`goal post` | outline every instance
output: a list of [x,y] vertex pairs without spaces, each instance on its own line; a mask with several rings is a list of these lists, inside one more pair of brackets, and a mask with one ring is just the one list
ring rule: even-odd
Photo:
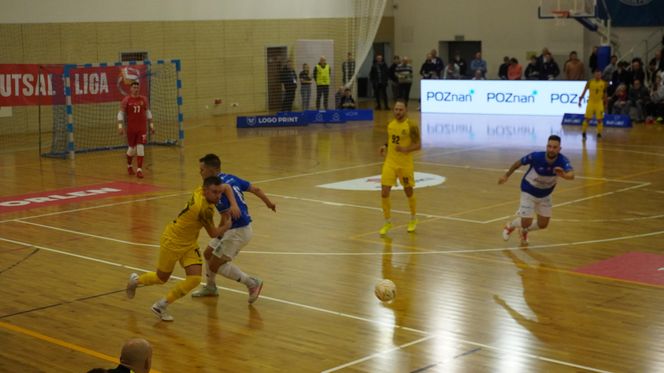
[[[148,145],[182,145],[184,140],[180,69],[180,60],[147,61],[90,64],[78,65],[65,65],[62,74],[63,86],[61,99],[55,98],[52,113],[53,117],[50,147],[42,156],[74,158],[75,153],[114,149],[126,147],[126,138],[117,133],[117,115],[121,100],[128,94],[131,82],[136,80],[140,81],[140,94],[148,98],[155,125],[155,134],[148,133]],[[49,135],[47,129],[40,133],[40,139]]]

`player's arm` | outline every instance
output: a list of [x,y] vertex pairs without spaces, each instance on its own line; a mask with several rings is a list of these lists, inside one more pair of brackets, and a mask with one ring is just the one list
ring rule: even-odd
[[253,185],[249,185],[251,186],[247,189],[250,193],[252,193],[262,200],[266,206],[275,212],[276,212],[276,206],[267,196],[262,189]]
[[557,176],[563,178],[567,180],[573,180],[575,177],[574,170],[572,169],[566,171],[561,167],[555,167],[554,170]]
[[146,116],[148,121],[149,129],[151,134],[154,134],[155,132],[153,121],[153,117],[152,113],[150,109],[149,101],[146,97],[145,99],[146,109]]
[[126,108],[127,102],[123,98],[123,100],[120,104],[120,108],[117,115],[117,125],[118,133],[121,135],[125,134],[124,121],[125,121],[126,113]]
[[210,216],[209,220],[204,226],[210,238],[215,238],[220,237],[231,227],[232,221],[231,219],[226,217],[227,213],[223,213],[219,225],[215,227],[213,217]]
[[223,193],[227,198],[230,204],[230,215],[234,218],[238,218],[241,216],[241,212],[237,204],[234,193],[231,186],[227,184],[222,184]]
[[586,82],[586,83],[582,92],[579,98],[578,102],[578,106],[580,107],[582,106],[582,102],[585,95],[589,87],[589,82]]
[[508,179],[516,170],[522,166],[521,158],[515,162],[512,165],[508,171],[498,179],[498,184],[504,184]]
[[398,152],[407,153],[413,152],[421,149],[421,138],[420,134],[419,127],[415,126],[410,126],[410,138],[411,142],[409,146],[406,147],[402,147],[398,145],[395,148]]

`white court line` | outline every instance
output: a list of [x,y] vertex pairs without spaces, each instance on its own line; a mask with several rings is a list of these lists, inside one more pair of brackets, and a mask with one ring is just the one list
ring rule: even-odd
[[52,226],[24,221],[16,219],[14,222],[23,224],[27,224],[44,228],[48,229],[80,235],[93,238],[101,239],[109,241],[121,243],[135,246],[158,247],[161,245],[157,244],[152,244],[140,243],[112,238],[110,237],[96,235],[83,232],[66,229]]
[[[340,202],[335,202],[315,199],[290,196],[268,193],[266,193],[267,195],[287,199],[291,199],[309,202],[319,203],[327,205],[343,207],[351,207],[371,210],[378,211],[382,211],[382,208],[371,206],[352,204]],[[417,216],[449,220],[459,221],[473,223],[482,223],[481,221],[469,219],[459,218],[447,216],[428,214],[418,213]],[[410,215],[410,211],[396,210],[392,210],[393,213]]]
[[[435,165],[445,167],[467,169],[501,172],[505,172],[508,170],[505,168],[498,168],[478,167],[467,165],[460,165],[441,163],[421,161],[414,161],[418,163],[430,165]],[[593,177],[587,176],[575,175],[575,178],[582,179],[612,182],[633,184],[637,184],[644,183],[644,181],[638,181],[624,180],[604,178]],[[524,173],[523,170],[518,169],[513,173]]]
[[384,354],[395,351],[438,337],[452,340],[454,342],[467,344],[489,350],[500,352],[506,355],[512,355],[512,354],[565,366],[600,373],[611,373],[613,372],[559,360],[533,354],[528,352],[520,351],[517,349],[502,348],[476,342],[466,340],[452,336],[444,336],[440,333],[431,335],[412,342],[383,351],[375,353],[339,366],[323,371],[321,373],[327,373],[332,372],[358,364]]
[[[289,301],[277,298],[261,295],[262,299],[324,313],[365,322],[372,324],[426,335],[426,337],[404,344],[388,350],[370,355],[366,358],[359,359],[335,368],[325,371],[331,372],[368,360],[376,356],[404,348],[437,337],[443,337],[441,334],[430,334],[429,332],[379,321],[368,318],[322,308]],[[536,355],[525,352],[496,347],[451,336],[444,336],[455,342],[463,343],[481,347],[492,350],[524,356],[566,366],[589,370],[594,372],[605,373],[611,373],[602,370]],[[81,259],[109,265],[116,267],[129,269],[144,272],[149,272],[149,270],[77,254],[55,249],[0,237],[0,241],[3,241],[27,247],[34,248],[58,254],[65,255]],[[217,286],[219,289],[243,295],[247,292],[234,289]],[[181,277],[172,275],[171,278],[181,280],[185,279]]]
[[[299,303],[277,298],[266,296],[261,294],[260,298],[273,301],[279,303],[285,304],[323,313],[329,314],[386,327],[412,332],[414,333],[428,335],[428,332],[417,329],[371,319],[364,317],[331,310]],[[53,253],[69,256],[81,259],[109,265],[116,267],[129,269],[141,272],[151,272],[151,270],[131,266],[100,259],[42,246],[0,237],[0,241],[3,241],[31,248],[35,248]],[[229,292],[246,295],[246,291],[237,290],[220,286],[216,287]],[[172,279],[184,280],[184,278],[179,276],[171,275]]]
[[[642,184],[636,185],[629,187],[619,189],[614,191],[602,193],[581,198],[564,202],[557,204],[555,204],[551,207],[559,207],[568,205],[579,202],[602,197],[631,190],[645,187],[652,184],[648,182],[643,182]],[[509,215],[480,222],[483,224],[486,224],[495,222],[514,217],[513,215]]]
[[[520,249],[520,246],[512,247],[490,248],[480,249],[463,249],[441,250],[385,253],[381,252],[276,252],[260,251],[242,250],[243,254],[276,255],[315,256],[371,256],[394,255],[409,255],[460,254],[478,253]],[[617,241],[654,236],[664,234],[664,230],[653,232],[624,236],[610,238],[562,243],[535,245],[529,246],[528,249],[540,249],[600,243]],[[63,231],[74,234],[78,234],[103,240],[126,243],[131,245],[159,247],[157,245],[146,244],[127,241],[123,241],[107,237],[53,227],[41,224],[28,223],[28,222],[15,221],[15,222],[36,225],[41,227]],[[1,236],[0,240],[4,240]]]

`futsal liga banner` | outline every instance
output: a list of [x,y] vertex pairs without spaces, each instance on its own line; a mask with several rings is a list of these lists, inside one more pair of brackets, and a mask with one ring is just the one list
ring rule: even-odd
[[141,94],[147,96],[147,65],[91,67],[80,67],[61,65],[18,64],[0,64],[0,106],[60,105],[65,103],[65,91],[64,74],[66,68],[70,79],[70,92],[73,104],[113,102],[121,101],[123,97],[129,94],[131,82],[138,80],[141,84]]

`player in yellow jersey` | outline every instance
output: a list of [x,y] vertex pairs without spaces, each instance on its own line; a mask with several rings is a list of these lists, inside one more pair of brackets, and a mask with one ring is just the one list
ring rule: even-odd
[[407,228],[407,232],[414,232],[416,228],[416,202],[413,190],[415,185],[414,172],[413,152],[421,149],[421,140],[419,127],[407,117],[405,102],[399,98],[395,104],[393,111],[394,118],[387,126],[388,142],[380,148],[380,154],[386,157],[383,165],[381,179],[381,192],[382,206],[385,222],[379,232],[382,237],[392,228],[390,194],[391,188],[396,185],[397,178],[404,189],[408,201],[411,217]]
[[586,139],[586,130],[590,121],[594,115],[597,122],[597,138],[600,139],[602,135],[604,111],[607,98],[606,92],[607,86],[606,82],[602,78],[602,72],[598,69],[594,69],[594,79],[588,81],[585,86],[578,103],[579,107],[581,107],[586,91],[589,91],[589,96],[584,120],[582,126],[582,135],[584,142]]
[[205,228],[211,238],[222,236],[231,226],[231,219],[222,219],[219,225],[215,226],[213,218],[216,204],[223,193],[232,201],[231,214],[236,216],[240,213],[232,191],[229,185],[223,184],[218,177],[214,176],[204,179],[203,186],[196,189],[187,204],[174,220],[168,224],[161,236],[158,264],[156,272],[149,272],[139,275],[132,273],[126,288],[127,298],[134,298],[136,289],[139,284],[145,285],[162,284],[169,280],[177,261],[185,269],[186,275],[185,280],[178,283],[169,291],[166,297],[161,299],[151,306],[152,311],[163,321],[172,321],[173,317],[166,310],[167,306],[188,293],[200,284],[202,271],[202,261],[198,246],[198,236],[201,228]]

